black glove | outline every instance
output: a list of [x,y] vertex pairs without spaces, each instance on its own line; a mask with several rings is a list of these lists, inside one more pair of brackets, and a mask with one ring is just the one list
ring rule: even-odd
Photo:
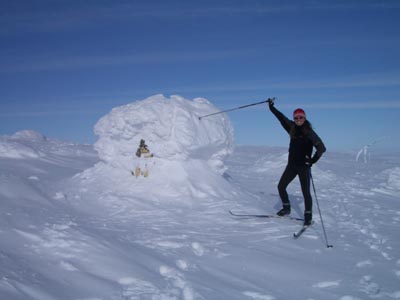
[[268,97],[267,102],[270,108],[274,106],[274,102],[275,98],[271,98],[273,99],[269,98]]
[[306,155],[305,165],[310,167],[316,163],[319,159],[320,158],[316,155],[315,155],[311,158],[307,156]]

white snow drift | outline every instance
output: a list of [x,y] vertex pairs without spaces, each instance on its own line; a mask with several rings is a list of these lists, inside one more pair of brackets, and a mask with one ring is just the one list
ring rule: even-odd
[[[118,192],[128,195],[137,194],[140,190],[146,197],[146,201],[157,201],[161,196],[176,199],[179,194],[179,201],[188,202],[192,197],[205,199],[210,192],[222,195],[231,193],[233,189],[230,185],[222,176],[226,169],[224,161],[233,150],[233,129],[227,116],[223,114],[200,120],[199,116],[218,111],[208,100],[200,98],[188,100],[178,96],[172,96],[168,98],[162,95],[156,95],[143,100],[115,108],[108,114],[100,119],[95,126],[95,133],[100,137],[94,145],[101,160],[97,165],[77,176],[74,183],[79,186],[86,187],[91,184],[98,187],[99,192],[115,188]],[[135,154],[141,139],[144,139],[154,157],[148,160],[147,165],[150,174],[147,178],[140,177],[136,178],[130,174],[135,168],[137,161]]]
[[[400,239],[399,235],[400,215],[400,154],[374,155],[365,163],[355,162],[353,153],[326,153],[312,170],[319,201],[329,242],[335,247],[327,249],[319,216],[314,205],[314,225],[295,241],[292,234],[301,227],[301,222],[286,219],[232,217],[227,211],[261,214],[274,214],[281,206],[276,186],[287,160],[287,148],[240,146],[225,160],[233,145],[232,127],[224,114],[199,121],[197,117],[217,110],[205,99],[186,100],[177,96],[168,99],[159,95],[115,109],[97,123],[96,130],[100,137],[96,145],[101,161],[91,146],[67,143],[44,137],[39,133],[25,131],[0,139],[0,300],[193,300],[324,299],[329,300],[400,299]],[[145,139],[156,156],[149,177],[134,177],[129,173],[140,138]],[[301,218],[304,208],[299,182],[295,179],[288,189],[293,216]]]
[[98,152],[100,159],[113,166],[125,168],[131,165],[135,153],[141,139],[144,139],[157,158],[167,161],[177,161],[181,162],[191,159],[199,159],[207,161],[214,170],[224,170],[223,161],[233,150],[233,129],[229,120],[224,114],[207,119],[199,120],[199,116],[212,112],[219,111],[207,99],[199,98],[190,101],[179,96],[172,96],[168,98],[162,95],[156,95],[143,100],[115,108],[108,114],[99,120],[95,127],[95,133],[99,136],[99,140],[95,143],[95,148]]

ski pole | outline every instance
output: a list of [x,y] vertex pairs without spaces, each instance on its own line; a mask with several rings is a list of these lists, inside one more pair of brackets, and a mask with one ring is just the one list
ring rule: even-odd
[[275,99],[275,97],[271,98],[269,98],[266,100],[259,102],[246,105],[230,109],[229,109],[222,111],[214,113],[213,113],[199,117],[199,121],[200,120],[203,118],[218,114],[219,114],[236,110],[242,109],[248,107],[257,105],[271,101],[274,101]]
[[323,221],[321,212],[318,200],[314,183],[313,178],[311,172],[311,167],[310,170],[310,176],[313,188],[316,201],[320,217],[321,221],[321,223],[325,239],[327,248],[332,248],[333,246],[333,245],[328,243],[327,235],[326,232],[325,227]]

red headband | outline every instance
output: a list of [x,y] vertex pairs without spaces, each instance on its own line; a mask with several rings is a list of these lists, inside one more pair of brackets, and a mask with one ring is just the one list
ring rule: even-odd
[[299,108],[295,109],[297,110],[294,110],[293,114],[293,118],[297,116],[301,116],[306,117],[306,115],[303,109]]

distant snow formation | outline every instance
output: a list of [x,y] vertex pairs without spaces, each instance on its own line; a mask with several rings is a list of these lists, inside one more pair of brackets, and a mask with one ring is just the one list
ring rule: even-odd
[[0,136],[0,157],[7,158],[13,158],[17,159],[28,158],[37,158],[43,155],[39,149],[41,145],[47,141],[47,138],[39,133],[31,130],[25,130],[16,132],[13,136]]

